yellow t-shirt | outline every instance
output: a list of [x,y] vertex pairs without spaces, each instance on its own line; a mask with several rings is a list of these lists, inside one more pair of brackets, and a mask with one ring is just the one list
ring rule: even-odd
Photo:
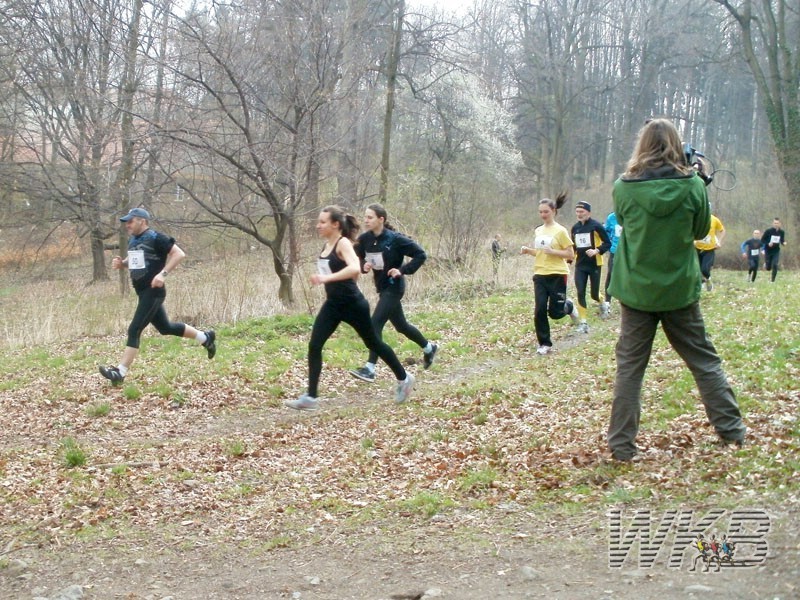
[[711,215],[711,225],[707,236],[701,240],[696,240],[694,243],[696,248],[700,250],[714,250],[717,246],[717,232],[725,231],[722,223],[716,216]]
[[555,222],[551,225],[542,225],[536,228],[533,249],[535,250],[534,275],[551,275],[562,274],[567,275],[569,271],[569,266],[564,258],[543,252],[541,248],[549,248],[559,250],[571,248],[573,244],[568,231],[561,225]]

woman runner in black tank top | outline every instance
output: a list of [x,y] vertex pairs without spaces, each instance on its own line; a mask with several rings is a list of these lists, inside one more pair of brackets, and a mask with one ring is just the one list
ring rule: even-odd
[[285,402],[287,407],[299,410],[313,410],[319,407],[318,386],[322,368],[322,350],[326,341],[335,331],[342,321],[353,327],[369,349],[376,351],[381,359],[391,368],[397,379],[395,403],[403,403],[408,399],[414,382],[414,376],[406,372],[393,350],[377,336],[371,322],[368,302],[355,284],[361,270],[359,260],[353,248],[352,240],[358,230],[358,225],[354,217],[336,206],[327,206],[320,213],[316,227],[319,236],[327,241],[317,261],[317,272],[310,276],[311,285],[325,285],[326,299],[315,319],[308,348],[309,381],[307,391],[298,398]]

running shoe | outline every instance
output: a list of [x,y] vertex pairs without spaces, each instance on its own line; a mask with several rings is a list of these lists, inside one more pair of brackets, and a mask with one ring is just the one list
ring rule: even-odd
[[101,375],[115,384],[119,384],[124,381],[124,377],[116,366],[100,366],[99,371]]
[[584,321],[583,321],[578,324],[577,328],[577,332],[580,333],[584,333],[588,334],[589,332],[589,328],[588,324]]
[[367,382],[372,383],[375,381],[375,375],[374,371],[370,371],[367,367],[361,367],[361,368],[348,371],[350,374],[357,378]]
[[400,404],[405,403],[408,399],[411,393],[415,381],[415,377],[411,373],[407,373],[406,380],[397,383],[395,395],[395,403]]
[[705,282],[706,291],[710,292],[713,291],[713,284],[710,279]]
[[566,304],[572,307],[571,311],[568,313],[571,319],[573,325],[580,325],[580,319],[579,314],[576,303],[570,300],[566,300]]
[[438,344],[432,344],[432,350],[428,353],[423,353],[423,366],[426,370],[430,368],[434,362],[436,354],[438,350]]
[[545,355],[550,353],[552,350],[552,346],[540,345],[537,349],[537,354],[541,355]]
[[204,332],[206,336],[206,342],[201,345],[206,348],[209,359],[213,359],[216,353],[215,334],[215,330],[209,330]]
[[599,315],[601,319],[605,320],[609,318],[610,308],[608,302],[602,302],[599,306]]
[[296,399],[287,401],[283,404],[289,408],[297,410],[315,410],[319,408],[319,402],[317,398],[312,397],[306,393],[305,393]]

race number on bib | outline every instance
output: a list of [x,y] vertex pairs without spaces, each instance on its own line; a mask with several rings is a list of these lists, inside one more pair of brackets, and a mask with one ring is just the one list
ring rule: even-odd
[[318,274],[323,275],[331,275],[332,273],[330,265],[329,259],[318,258],[317,263],[317,270]]
[[144,252],[143,250],[132,250],[128,252],[128,268],[131,270],[140,270],[146,268],[146,264]]
[[553,238],[552,236],[536,236],[534,243],[534,248],[539,249],[552,248],[552,244]]
[[780,245],[781,240],[780,236],[776,235],[774,235],[770,237],[770,244],[776,245]]
[[577,248],[591,248],[591,239],[592,233],[579,233],[575,235],[576,245]]
[[759,254],[759,249],[751,249],[750,252],[751,256],[758,256]]
[[373,269],[378,270],[384,270],[384,264],[383,257],[382,253],[377,253],[367,252],[365,256],[365,261],[370,264],[371,264]]

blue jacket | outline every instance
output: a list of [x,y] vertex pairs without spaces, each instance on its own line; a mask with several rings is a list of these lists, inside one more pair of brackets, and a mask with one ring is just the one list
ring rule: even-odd
[[618,222],[615,212],[611,212],[606,219],[604,226],[609,238],[611,241],[611,247],[609,251],[612,255],[616,253],[619,240],[619,235],[617,234]]

